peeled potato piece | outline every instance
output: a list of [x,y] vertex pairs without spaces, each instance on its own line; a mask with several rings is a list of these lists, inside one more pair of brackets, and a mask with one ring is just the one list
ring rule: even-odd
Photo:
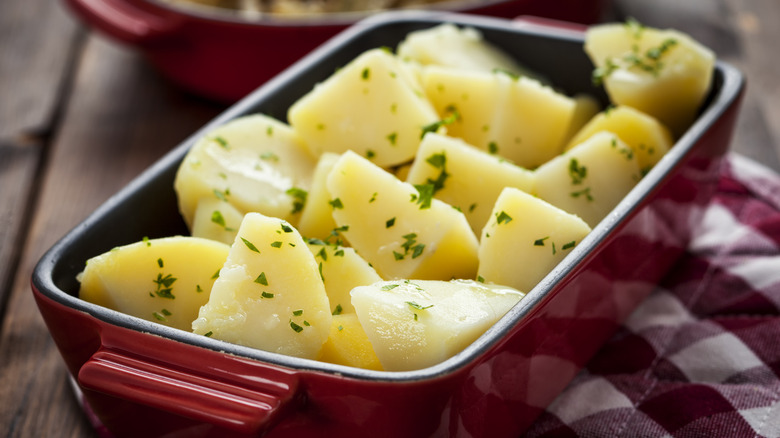
[[235,241],[213,287],[209,301],[201,309],[192,326],[194,332],[222,340],[263,350],[304,358],[317,358],[330,330],[331,312],[327,295],[314,257],[297,231],[281,219],[268,217],[257,213],[249,213],[244,218]]
[[192,322],[198,315],[199,308],[208,301],[215,276],[227,258],[229,247],[222,243],[202,238],[179,236],[154,239],[150,239],[120,247],[88,260],[85,269],[79,276],[80,285],[79,298],[133,316],[190,332]]
[[405,64],[399,61],[393,54],[381,49],[374,49],[363,53],[331,76],[289,107],[288,116],[290,123],[303,138],[313,155],[318,156],[325,152],[342,153],[351,149],[382,167],[388,167],[404,163],[413,158],[424,127],[438,121],[438,116],[430,104],[424,97],[417,80]]
[[331,169],[340,156],[339,154],[331,153],[323,153],[320,158],[315,168],[310,190],[307,195],[306,201],[299,220],[297,228],[302,235],[309,238],[317,238],[324,239],[328,237],[332,231],[336,228],[336,224],[331,214],[331,207],[328,203],[331,199],[327,189],[326,179]]
[[589,226],[577,216],[568,213],[542,200],[515,188],[506,188],[499,196],[490,219],[483,231],[479,251],[480,264],[478,276],[487,282],[505,285],[528,292],[561,261],[591,230]]
[[428,67],[423,72],[423,86],[427,95],[442,118],[455,117],[454,121],[446,126],[447,135],[460,138],[472,145],[507,159],[522,167],[535,168],[561,152],[575,109],[574,100],[533,79],[522,76],[517,77],[501,72],[490,73],[458,70],[438,67]]
[[334,166],[328,178],[328,190],[334,198],[331,202],[334,218],[346,238],[359,254],[369,261],[383,279],[408,278],[436,279],[473,278],[477,267],[477,239],[463,214],[449,205],[432,197],[432,187],[416,187],[402,181],[353,152],[349,151],[344,154]]
[[529,71],[504,52],[486,41],[477,29],[467,27],[462,28],[450,23],[445,23],[432,28],[411,32],[406,37],[398,46],[397,53],[400,58],[405,61],[413,61],[423,65],[435,65],[460,69],[490,72],[499,69],[519,75],[530,75]]
[[534,184],[534,173],[472,146],[458,139],[429,132],[424,138],[418,150],[417,156],[406,180],[412,184],[424,184],[432,181],[437,184],[435,197],[461,210],[466,217],[475,233],[480,233],[488,219],[496,200],[504,187],[509,186],[532,192]]
[[484,284],[470,280],[435,281],[409,280],[382,282],[352,289],[352,299],[359,320],[384,369],[390,371],[401,371],[419,369],[434,365],[458,353],[481,335],[523,297],[523,293],[509,287]]
[[297,205],[296,189],[308,191],[315,163],[306,150],[300,138],[288,125],[263,115],[250,115],[233,120],[207,134],[195,144],[184,159],[178,170],[174,184],[181,213],[188,225],[192,227],[195,211],[202,198],[216,198],[231,203],[240,213],[257,212],[287,220],[295,220],[300,209]]
[[371,284],[382,280],[373,268],[352,248],[344,247],[334,244],[329,244],[321,241],[309,240],[307,243],[318,264],[333,314],[339,314],[354,313],[354,308],[351,303],[350,291],[355,287],[362,285]]
[[218,241],[230,245],[235,239],[236,234],[244,216],[233,205],[226,201],[215,197],[207,197],[201,199],[197,204],[193,220],[192,228],[191,232],[192,236],[206,238]]
[[591,26],[586,33],[585,50],[597,68],[594,73],[596,80],[602,81],[611,100],[614,104],[631,106],[658,119],[677,136],[681,135],[694,120],[699,109],[711,86],[716,56],[713,52],[684,33],[674,30],[665,30],[646,27],[635,21],[629,21],[623,24],[617,23]]
[[366,369],[377,370],[382,370],[382,366],[355,313],[334,315],[328,339],[323,347],[319,360],[326,362]]
[[606,130],[593,135],[583,142],[535,170],[536,185],[534,194],[555,206],[580,217],[592,227],[596,226],[624,197],[636,184],[642,176],[637,160],[637,154],[616,135]]
[[633,150],[637,160],[637,164],[642,172],[646,172],[654,166],[673,145],[674,141],[669,130],[656,119],[631,107],[625,106],[619,106],[614,108],[610,108],[594,116],[586,125],[582,127],[570,141],[566,148],[568,150],[576,146],[600,131],[608,131],[615,134]]

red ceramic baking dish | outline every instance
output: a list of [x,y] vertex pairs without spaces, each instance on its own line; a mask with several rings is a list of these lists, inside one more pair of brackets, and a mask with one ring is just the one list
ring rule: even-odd
[[671,150],[600,224],[548,275],[482,337],[454,357],[430,368],[401,372],[371,371],[291,357],[239,346],[135,318],[79,300],[77,277],[86,260],[117,245],[188,232],[178,212],[173,186],[174,175],[187,150],[201,133],[241,115],[260,112],[283,118],[288,107],[317,83],[366,49],[383,46],[394,47],[408,32],[448,22],[477,28],[489,40],[570,93],[588,92],[606,104],[606,96],[590,82],[591,63],[582,50],[583,34],[569,29],[491,18],[442,13],[396,12],[374,16],[344,31],[236,104],[121,190],[47,252],[34,271],[31,287],[41,312],[69,370],[98,420],[112,436],[283,437],[516,437],[541,413],[676,261],[689,240],[690,228],[713,193],[722,156],[727,151],[744,87],[743,75],[726,63],[717,62],[712,89],[698,118]]
[[[173,6],[161,0],[66,0],[72,11],[85,22],[113,38],[140,49],[163,74],[185,89],[205,97],[226,102],[234,102],[247,94],[332,36],[360,19],[369,16],[371,12],[335,13],[295,18],[269,14],[254,18],[245,18],[213,8],[200,10]],[[449,0],[427,7],[447,11],[511,18],[521,15],[531,15],[582,23],[595,23],[599,18],[606,0]]]

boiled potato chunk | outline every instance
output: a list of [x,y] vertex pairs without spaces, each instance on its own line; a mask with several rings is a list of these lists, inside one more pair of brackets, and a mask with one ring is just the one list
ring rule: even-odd
[[233,205],[226,201],[215,197],[207,197],[201,199],[198,203],[195,212],[191,232],[192,236],[206,238],[214,240],[230,245],[234,240],[242,220],[243,216]]
[[331,318],[329,303],[316,261],[299,233],[283,220],[249,212],[244,218],[227,258],[212,288],[210,299],[200,310],[198,317],[192,324],[193,332],[229,342],[282,354],[312,359],[318,356],[330,330]]
[[382,49],[376,49],[365,52],[321,83],[291,106],[288,112],[288,119],[295,130],[301,134],[313,154],[318,156],[325,152],[343,153],[347,150],[353,150],[383,167],[388,167],[406,162],[413,158],[424,127],[438,121],[438,116],[430,104],[424,97],[417,80],[404,64],[389,52]]
[[642,177],[635,152],[612,132],[603,131],[593,135],[583,142],[550,161],[536,170],[536,186],[535,194],[549,203],[580,217],[592,227],[602,220],[625,196]]
[[456,120],[445,127],[448,135],[461,138],[468,143],[482,149],[510,160],[522,167],[535,168],[560,153],[575,110],[575,101],[534,80],[523,76],[515,77],[502,72],[489,73],[466,71],[429,66],[423,73],[423,86],[427,95],[442,118],[456,115]]
[[680,136],[694,120],[699,109],[710,88],[716,59],[713,52],[687,35],[675,30],[665,30],[646,27],[633,20],[623,24],[617,23],[592,26],[586,33],[585,49],[595,66],[594,79],[602,81],[612,102],[618,105],[628,105],[654,117],[670,128],[674,135]]
[[193,237],[178,236],[155,239],[149,239],[117,248],[88,260],[86,267],[79,277],[80,284],[79,298],[133,316],[190,332],[192,322],[198,315],[199,308],[208,301],[215,275],[222,266],[228,255],[229,246],[212,240]]
[[324,153],[320,157],[315,169],[310,189],[297,226],[298,230],[304,237],[324,239],[328,237],[336,225],[331,214],[331,206],[328,204],[331,198],[327,189],[326,181],[331,169],[340,156],[339,154],[329,153]]
[[615,134],[632,149],[636,157],[639,168],[644,172],[652,168],[673,145],[674,141],[668,129],[654,118],[635,109],[627,106],[620,106],[608,109],[596,115],[574,136],[567,146],[567,150],[581,143],[594,134],[601,131],[608,131]]
[[407,178],[407,182],[413,184],[422,184],[433,182],[436,186],[435,197],[461,210],[465,215],[475,233],[481,232],[491,212],[495,202],[504,187],[509,186],[532,192],[534,184],[534,173],[472,146],[458,139],[434,133],[428,133],[423,139],[414,162]]
[[382,366],[355,313],[334,315],[328,339],[323,347],[319,361],[373,370],[382,370]]
[[187,224],[192,227],[195,211],[200,200],[208,197],[226,200],[241,213],[256,212],[293,221],[302,206],[296,195],[296,189],[308,190],[315,163],[304,147],[300,138],[289,126],[264,115],[252,115],[233,120],[209,132],[194,145],[179,167],[174,185],[178,198],[180,211]]
[[565,143],[569,142],[592,118],[598,114],[601,108],[599,102],[593,97],[587,94],[581,93],[576,95],[572,98],[575,106],[570,123],[565,136]]
[[354,308],[351,303],[350,291],[355,287],[374,283],[383,280],[373,268],[352,248],[344,247],[315,240],[309,240],[307,243],[318,264],[333,314],[354,313]]
[[471,280],[433,281],[412,280],[399,280],[358,287],[352,290],[352,298],[359,320],[384,369],[390,371],[402,371],[420,369],[442,362],[465,348],[481,335],[523,297],[523,293],[509,287],[484,284]]
[[467,27],[461,28],[451,23],[446,23],[431,28],[418,31],[410,32],[398,46],[397,53],[400,58],[405,61],[413,61],[423,65],[435,65],[460,69],[490,72],[496,69],[504,70],[517,74],[528,74],[527,70],[520,65],[506,53],[486,41],[477,29]]
[[349,151],[344,154],[332,169],[327,182],[332,201],[334,219],[346,238],[360,255],[369,261],[383,279],[410,278],[433,279],[474,278],[477,266],[477,239],[462,212],[443,202],[432,198],[433,185],[425,185],[419,188],[403,182],[359,155]]
[[499,196],[490,219],[483,231],[479,251],[480,264],[478,278],[487,282],[506,285],[523,291],[528,292],[562,260],[590,231],[590,227],[581,219],[518,189],[507,187]]

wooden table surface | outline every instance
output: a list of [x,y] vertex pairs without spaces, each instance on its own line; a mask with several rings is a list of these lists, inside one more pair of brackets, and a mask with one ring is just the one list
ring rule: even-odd
[[[0,1],[0,433],[10,437],[82,437],[95,435],[72,395],[64,366],[33,301],[29,283],[34,264],[53,243],[111,195],[204,123],[226,107],[185,94],[161,77],[135,52],[81,26],[56,0]],[[689,33],[746,73],[748,88],[732,149],[780,171],[780,59],[776,45],[780,38],[780,4],[779,0],[615,0],[604,13],[604,20],[621,20],[630,15],[647,25],[676,28]]]

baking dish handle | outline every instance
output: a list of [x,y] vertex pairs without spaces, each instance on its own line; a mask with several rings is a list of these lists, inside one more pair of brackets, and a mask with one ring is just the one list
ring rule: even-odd
[[172,35],[180,25],[181,20],[172,14],[167,14],[161,9],[158,14],[136,4],[134,0],[66,0],[71,8],[76,12],[87,22],[113,37],[128,43],[138,45],[159,41],[163,36]]
[[255,434],[270,422],[283,407],[291,402],[296,388],[288,383],[268,385],[268,391],[261,391],[202,377],[154,364],[113,351],[102,349],[97,352],[83,365],[78,374],[78,382],[83,388],[92,390],[196,420],[244,433]]

